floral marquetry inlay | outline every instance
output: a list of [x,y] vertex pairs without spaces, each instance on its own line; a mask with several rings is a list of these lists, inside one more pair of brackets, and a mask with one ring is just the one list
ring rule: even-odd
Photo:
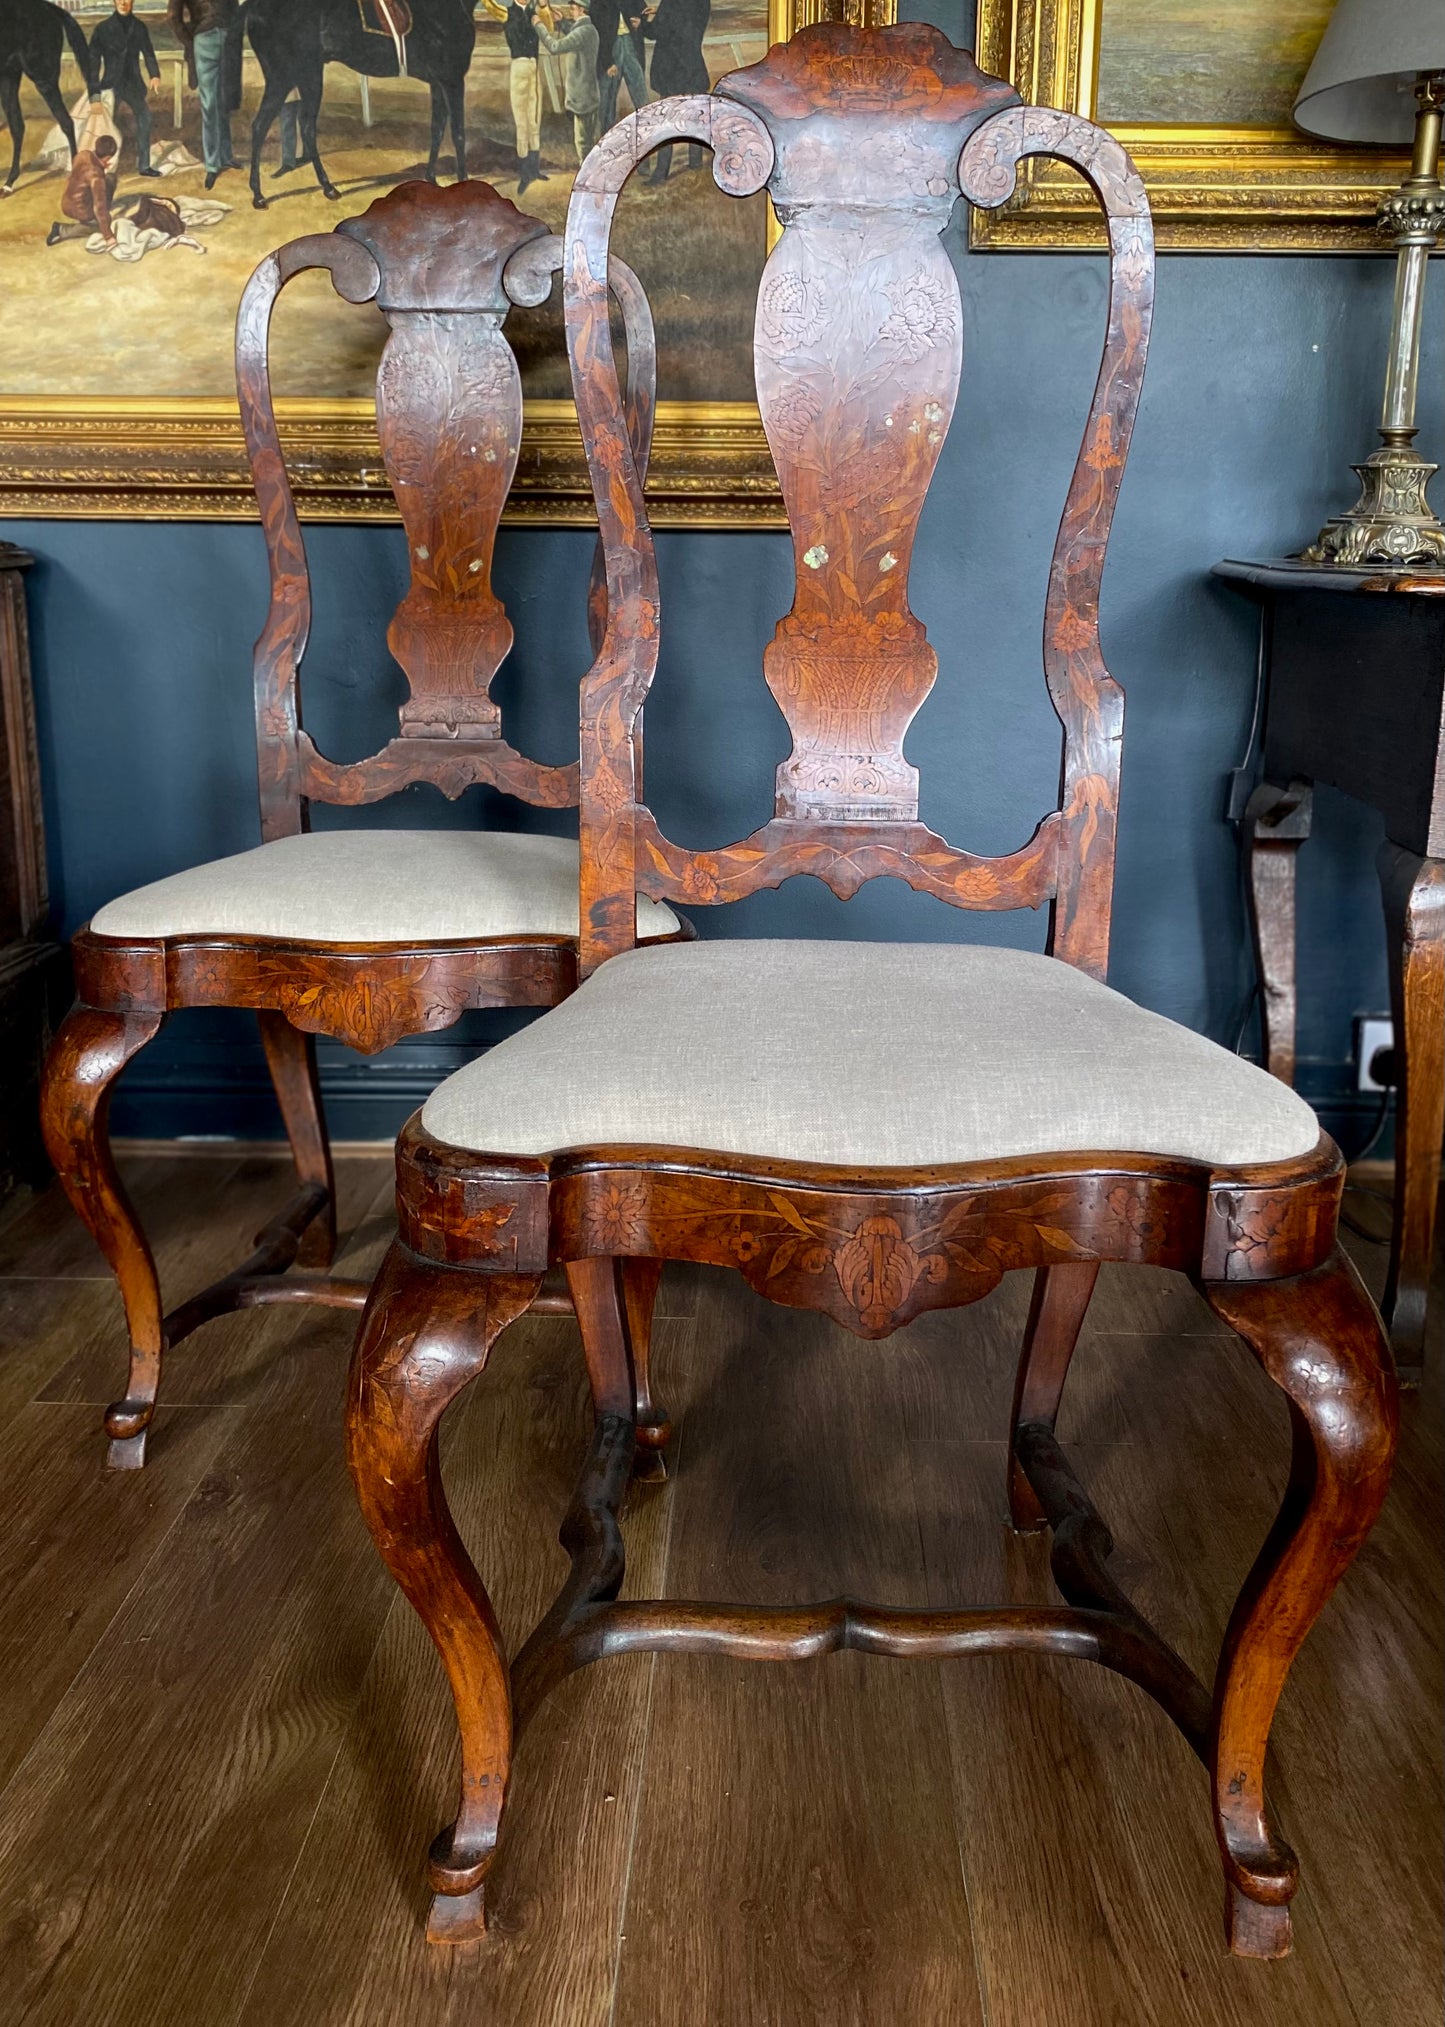
[[760,408],[787,506],[798,564],[797,597],[765,658],[765,676],[793,732],[793,752],[778,771],[776,813],[783,819],[912,822],[918,815],[918,773],[902,758],[903,735],[936,679],[937,661],[908,605],[908,568],[917,521],[956,400],[961,360],[961,311],[957,281],[938,236],[956,196],[958,151],[974,126],[1013,95],[926,29],[909,28],[868,39],[813,30],[720,87],[769,121],[777,156],[771,192],[785,229],[765,269],[755,320],[755,366]]
[[515,470],[522,426],[521,379],[501,325],[512,303],[502,276],[514,253],[551,242],[547,227],[490,190],[479,199],[460,185],[435,193],[407,184],[340,229],[369,248],[381,273],[377,301],[392,327],[377,380],[377,421],[383,457],[408,537],[411,585],[389,628],[388,643],[407,676],[411,694],[401,711],[402,736],[497,739],[501,717],[489,694],[490,681],[512,645],[512,628],[490,582],[494,538]]
[[561,1244],[587,1254],[686,1257],[735,1267],[761,1292],[780,1303],[822,1310],[862,1337],[883,1337],[923,1310],[975,1300],[989,1291],[1010,1268],[1143,1255],[1166,1244],[1172,1210],[1139,1179],[1110,1179],[1084,1202],[1067,1178],[1030,1180],[1007,1192],[988,1186],[924,1194],[827,1192],[695,1173],[589,1172],[568,1183]]
[[512,627],[490,584],[494,537],[518,457],[522,411],[520,376],[497,316],[392,312],[392,328],[378,374],[377,415],[383,454],[408,537],[411,584],[389,628],[388,644],[407,675],[411,694],[400,710],[403,736],[497,738],[501,715],[489,692],[491,679],[512,645]]

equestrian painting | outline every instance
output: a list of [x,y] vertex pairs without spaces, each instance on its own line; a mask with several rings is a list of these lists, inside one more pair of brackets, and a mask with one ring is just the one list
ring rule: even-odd
[[[657,97],[708,87],[765,54],[770,34],[769,0],[0,0],[0,95],[12,156],[0,209],[0,413],[76,413],[98,402],[155,415],[164,404],[234,402],[233,331],[239,297],[256,263],[283,241],[325,231],[406,179],[483,178],[554,230],[561,230],[578,164],[605,131]],[[656,150],[619,215],[616,248],[647,286],[658,334],[659,394],[664,401],[752,403],[752,307],[768,244],[767,200],[722,201],[702,148]],[[340,304],[323,277],[289,289],[276,321],[275,383],[279,397],[348,404],[372,395],[385,322]],[[508,326],[529,401],[567,400],[569,393],[558,288],[546,305],[514,312]]]
[[430,88],[430,143],[425,174],[436,181],[444,131],[450,128],[457,179],[467,177],[465,86],[475,50],[476,26],[470,0],[246,0],[244,29],[261,68],[262,98],[251,126],[249,172],[253,206],[267,208],[261,180],[262,152],[273,125],[294,93],[299,106],[299,132],[305,159],[312,164],[320,191],[333,202],[341,194],[326,174],[317,134],[326,66],[335,62],[366,78],[414,78]]

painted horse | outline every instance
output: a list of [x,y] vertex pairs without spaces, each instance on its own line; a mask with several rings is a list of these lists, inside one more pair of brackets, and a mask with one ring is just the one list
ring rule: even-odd
[[73,160],[77,135],[59,83],[65,45],[68,41],[88,88],[92,85],[92,63],[85,37],[71,15],[48,0],[4,0],[0,7],[0,102],[12,141],[12,160],[9,177],[0,190],[0,196],[10,196],[19,176],[25,127],[21,102],[21,78],[29,78],[67,139]]
[[265,82],[261,102],[252,125],[250,179],[254,207],[266,208],[260,178],[261,151],[271,127],[292,91],[300,95],[299,125],[303,154],[314,166],[320,189],[333,200],[339,193],[329,179],[319,151],[316,131],[326,64],[336,61],[367,77],[411,76],[431,86],[431,135],[427,177],[434,182],[444,133],[450,126],[458,180],[466,179],[465,83],[475,47],[474,0],[247,0],[244,21]]

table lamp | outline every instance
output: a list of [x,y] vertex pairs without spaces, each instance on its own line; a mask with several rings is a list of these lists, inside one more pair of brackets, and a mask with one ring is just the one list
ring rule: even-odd
[[1445,222],[1445,192],[1440,179],[1442,110],[1445,106],[1445,0],[1339,0],[1294,105],[1294,121],[1309,134],[1349,143],[1414,143],[1411,171],[1400,189],[1381,200],[1378,219],[1399,250],[1380,446],[1356,470],[1362,484],[1357,505],[1330,521],[1301,560],[1343,567],[1445,565],[1445,529],[1430,508],[1425,490],[1436,469],[1413,448],[1421,326],[1427,264]]

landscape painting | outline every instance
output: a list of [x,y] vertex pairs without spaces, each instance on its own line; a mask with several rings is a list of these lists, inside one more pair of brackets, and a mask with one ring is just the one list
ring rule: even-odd
[[[706,88],[725,72],[761,59],[770,41],[767,0],[590,0],[396,0],[0,0],[0,477],[8,500],[27,456],[58,482],[36,492],[46,512],[65,485],[55,446],[63,411],[104,408],[111,437],[129,407],[148,429],[163,412],[173,434],[234,399],[233,326],[241,290],[257,262],[282,241],[327,230],[402,180],[432,174],[447,183],[464,168],[560,231],[580,155],[604,128],[653,96]],[[682,146],[645,163],[621,204],[614,246],[646,283],[657,323],[660,400],[676,404],[752,404],[751,314],[767,244],[766,200],[731,201],[715,188],[706,151]],[[275,391],[296,404],[355,404],[370,394],[384,329],[379,313],[339,303],[324,275],[302,276],[283,296],[272,339]],[[556,290],[551,305],[510,319],[529,402],[562,403],[569,393]],[[577,77],[596,69],[598,106],[576,111]],[[244,484],[232,425],[229,476]],[[106,431],[76,426],[94,452]]]
[[[1326,143],[1293,126],[1292,106],[1333,12],[1333,0],[976,0],[976,51],[983,68],[1013,81],[1023,97],[1099,122],[1127,146],[1148,190],[1157,244],[1163,249],[1196,252],[1384,252],[1387,246],[1376,225],[1379,201],[1402,180],[1408,159],[1398,150]],[[996,212],[974,211],[969,242],[977,250],[1042,250],[1104,245],[1097,209],[1080,177],[1064,166],[1037,158],[1025,164],[1015,196]],[[1393,0],[1376,0],[1383,17]]]
[[1295,96],[1333,10],[1333,0],[1101,0],[1096,116],[1105,123],[1234,126],[1288,128]]

